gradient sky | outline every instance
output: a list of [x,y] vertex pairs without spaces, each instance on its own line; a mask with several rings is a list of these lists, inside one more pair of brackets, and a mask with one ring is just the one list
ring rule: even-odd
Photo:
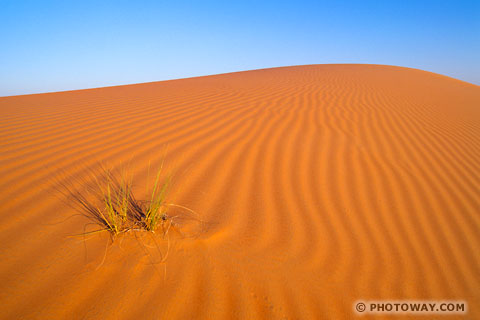
[[480,85],[480,1],[257,1],[207,1],[46,1],[0,0],[0,96],[65,90],[162,80],[278,66],[332,63],[367,63],[406,66],[439,73]]

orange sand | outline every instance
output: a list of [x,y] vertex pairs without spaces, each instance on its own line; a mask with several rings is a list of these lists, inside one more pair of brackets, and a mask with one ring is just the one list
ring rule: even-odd
[[[316,65],[267,69],[169,81],[75,91],[0,98],[0,319],[284,319],[356,318],[351,303],[359,299],[455,299],[469,302],[469,319],[480,318],[480,87],[421,70],[377,65]],[[209,225],[194,238],[174,238],[166,264],[151,264],[156,258],[148,240],[126,235],[109,247],[107,234],[98,234],[85,241],[67,236],[82,232],[86,221],[56,196],[53,179],[61,169],[67,181],[72,173],[83,174],[82,168],[103,160],[114,166],[130,160],[140,186],[144,185],[149,160],[158,165],[166,144],[168,168],[176,173],[172,201],[195,209]],[[158,240],[163,251],[166,243]]]

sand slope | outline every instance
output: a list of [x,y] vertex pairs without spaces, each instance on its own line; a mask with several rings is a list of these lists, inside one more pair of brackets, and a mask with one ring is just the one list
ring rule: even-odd
[[[46,94],[0,98],[0,319],[251,319],[260,318],[283,319],[355,318],[351,304],[358,299],[453,299],[469,301],[469,318],[480,318],[480,87],[428,72],[398,67],[367,65],[314,65],[260,70],[153,83]],[[174,238],[166,265],[151,264],[157,258],[149,240],[128,237],[108,247],[108,235],[97,235],[85,242],[67,236],[82,232],[86,221],[56,196],[53,177],[63,171],[62,178],[75,184],[74,175],[86,174],[84,168],[103,160],[114,166],[130,160],[139,186],[145,183],[148,163],[159,164],[166,144],[168,145],[167,168],[176,174],[171,200],[196,210],[209,225],[194,238]]]

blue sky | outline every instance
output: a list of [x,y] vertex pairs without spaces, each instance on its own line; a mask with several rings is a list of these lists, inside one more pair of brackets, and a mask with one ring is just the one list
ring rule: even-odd
[[76,89],[163,80],[244,70],[292,65],[334,63],[368,63],[406,66],[439,73],[480,85],[480,1],[248,1],[121,1],[46,1],[0,0],[0,96]]

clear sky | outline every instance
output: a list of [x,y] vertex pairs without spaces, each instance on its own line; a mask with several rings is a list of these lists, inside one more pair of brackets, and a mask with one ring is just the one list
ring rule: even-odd
[[267,0],[245,1],[122,1],[82,1],[0,0],[0,96],[86,88],[172,79],[244,70],[292,65],[335,63],[367,63],[406,66],[439,73],[480,85],[480,1],[421,1],[368,1],[271,1]]

